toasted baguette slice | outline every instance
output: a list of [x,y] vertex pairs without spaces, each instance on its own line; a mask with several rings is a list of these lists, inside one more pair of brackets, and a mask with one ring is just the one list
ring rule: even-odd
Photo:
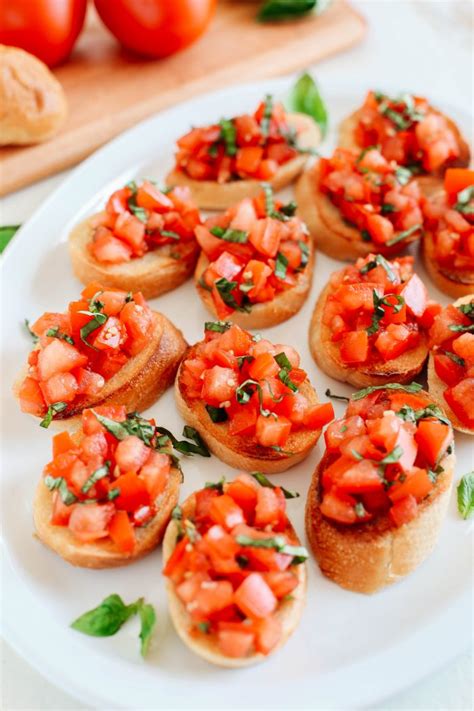
[[[94,398],[85,398],[63,412],[57,413],[53,421],[63,429],[77,426],[78,418],[84,409],[104,405],[124,405],[128,412],[145,410],[153,404],[173,382],[180,362],[187,348],[187,344],[181,332],[165,316],[158,312],[154,312],[155,327],[147,345],[142,351],[132,358],[111,378],[106,382],[99,395]],[[21,384],[27,373],[25,369],[12,389],[17,396]]]
[[438,479],[432,494],[418,505],[419,512],[416,518],[398,528],[391,526],[388,517],[379,518],[375,521],[351,526],[333,522],[322,515],[320,508],[321,498],[320,482],[326,463],[325,456],[314,473],[308,493],[306,508],[306,533],[312,549],[322,571],[326,576],[342,587],[355,592],[372,593],[403,578],[418,567],[431,553],[437,541],[450,499],[455,459],[454,454],[449,454],[440,462],[445,471]]
[[[235,180],[227,183],[218,183],[214,181],[203,181],[192,179],[180,170],[175,168],[167,175],[166,182],[167,186],[184,185],[190,187],[193,200],[201,209],[218,210],[225,209],[247,197],[256,197],[261,190],[261,181],[250,179]],[[298,136],[298,143],[303,148],[310,148],[315,147],[321,142],[321,134],[319,128],[311,118],[304,114],[295,113],[287,115],[289,125],[301,131]],[[292,183],[302,171],[308,159],[308,155],[303,154],[298,156],[281,166],[274,177],[269,182],[275,192]]]
[[[225,463],[237,469],[248,471],[261,471],[267,474],[282,472],[294,466],[304,459],[316,444],[322,430],[304,430],[291,432],[283,452],[279,452],[267,447],[260,446],[252,437],[237,435],[229,435],[229,422],[214,423],[210,418],[203,401],[187,399],[181,386],[181,376],[182,370],[180,366],[175,383],[175,395],[178,411],[187,424],[195,428],[199,433],[212,453]],[[308,379],[300,386],[299,391],[306,397],[310,405],[317,404],[318,400],[316,393]],[[191,348],[186,357],[193,357]]]
[[[289,319],[299,311],[305,302],[311,287],[314,261],[314,251],[311,242],[309,248],[309,259],[306,268],[298,273],[295,286],[279,293],[270,301],[252,304],[250,313],[235,311],[226,318],[246,329],[258,329],[272,327]],[[198,293],[206,308],[212,315],[217,316],[211,293],[200,285],[200,279],[210,262],[202,251],[195,270],[195,280]]]
[[[244,658],[234,658],[223,655],[212,635],[204,635],[194,636],[190,634],[191,619],[183,603],[175,593],[173,581],[166,577],[166,587],[168,598],[168,608],[176,631],[183,642],[196,654],[211,663],[222,667],[233,668],[239,668],[251,665],[265,660],[266,656],[260,653],[255,653]],[[307,573],[305,563],[295,567],[295,573],[298,578],[298,586],[291,592],[291,599],[280,601],[278,609],[276,614],[282,625],[282,636],[277,646],[272,650],[271,654],[283,646],[298,625],[304,606],[305,601]],[[175,521],[171,520],[167,527],[163,541],[163,562],[165,566],[176,545],[178,534],[178,527]],[[195,510],[195,495],[193,494],[181,505],[184,517],[192,520]],[[285,532],[292,544],[300,545],[296,532],[289,522]]]
[[[342,121],[339,127],[339,147],[354,150],[361,150],[362,147],[355,141],[354,134],[356,128],[359,120],[360,110],[356,110]],[[460,148],[460,156],[454,161],[449,163],[449,167],[468,167],[470,160],[470,150],[468,145],[456,123],[450,118],[440,111],[430,107],[434,113],[444,117],[450,130],[453,132]],[[442,176],[445,172],[446,166],[439,170],[435,176],[420,176],[419,184],[425,195],[429,196],[437,185],[443,185],[434,181],[430,181],[429,178]]]
[[75,566],[95,569],[116,567],[127,565],[145,556],[158,546],[162,539],[173,509],[178,502],[181,477],[179,470],[173,467],[170,471],[168,483],[165,489],[155,502],[157,513],[148,525],[135,529],[136,537],[136,544],[132,553],[125,553],[119,550],[114,542],[109,538],[87,543],[80,542],[66,526],[57,526],[50,523],[52,511],[52,494],[41,480],[38,485],[33,505],[33,516],[37,536],[45,545],[58,554],[66,561]]
[[434,255],[434,247],[433,236],[430,231],[425,231],[420,247],[425,266],[429,275],[437,287],[444,293],[454,298],[459,298],[474,293],[474,271],[450,271],[440,267]]
[[[447,403],[444,397],[444,392],[448,386],[440,379],[435,370],[433,354],[430,352],[428,363],[428,371],[427,375],[428,385],[428,390],[431,398],[439,406],[444,409],[454,428],[455,429],[466,434],[474,435],[474,429],[470,429],[463,423],[459,419]],[[469,295],[458,299],[453,306],[459,306],[463,304],[471,302],[474,298],[474,292]]]
[[423,368],[428,356],[428,341],[425,334],[420,333],[420,342],[416,347],[393,359],[368,366],[362,364],[350,367],[343,363],[340,357],[338,345],[331,340],[331,329],[324,324],[322,319],[325,303],[330,291],[329,285],[324,288],[319,297],[311,319],[309,331],[309,345],[312,356],[321,369],[336,380],[349,383],[357,387],[364,387],[372,385],[382,385],[389,382],[410,383]]
[[186,244],[180,259],[176,259],[171,256],[172,247],[166,246],[147,252],[143,257],[119,264],[105,264],[96,260],[87,247],[93,236],[95,214],[77,225],[72,231],[69,237],[69,250],[74,274],[82,283],[86,285],[92,282],[98,282],[107,287],[117,288],[132,292],[141,291],[145,299],[153,298],[176,288],[189,278],[193,272],[199,252],[199,247],[195,239]]

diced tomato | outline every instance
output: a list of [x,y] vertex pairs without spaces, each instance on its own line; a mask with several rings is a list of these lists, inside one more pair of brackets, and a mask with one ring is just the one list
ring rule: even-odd
[[230,582],[225,579],[220,581],[212,581],[201,583],[201,587],[196,595],[195,599],[198,609],[203,615],[208,616],[229,606],[234,602],[234,594],[232,586]]
[[76,348],[65,341],[55,338],[44,348],[40,350],[38,361],[38,371],[42,381],[46,381],[57,373],[63,373],[68,372],[78,367],[84,366],[87,362],[87,356],[81,354]]
[[418,451],[418,446],[413,434],[413,429],[410,423],[403,422],[398,433],[395,447],[400,447],[402,453],[398,461],[398,466],[402,468],[405,472],[409,470],[413,467]]
[[308,410],[308,401],[306,397],[299,392],[289,393],[284,395],[282,401],[275,406],[277,413],[286,417],[294,424],[298,425],[302,425],[306,414]]
[[50,521],[52,525],[56,525],[67,526],[73,509],[75,505],[68,506],[63,503],[60,493],[56,490],[57,491],[53,491],[52,498],[52,512]]
[[144,480],[151,502],[155,501],[164,491],[168,483],[171,466],[171,462],[170,457],[166,454],[154,451],[150,451],[148,458],[143,466],[141,467],[139,477]]
[[346,284],[341,286],[334,292],[333,297],[335,301],[340,303],[343,306],[344,310],[355,311],[362,309],[373,311],[373,294],[374,288],[378,285],[373,285],[361,283],[357,283],[355,284]]
[[234,435],[238,435],[253,434],[257,420],[258,414],[257,406],[252,403],[244,405],[233,404],[229,426],[229,434]]
[[339,475],[335,483],[337,490],[346,493],[357,494],[383,490],[383,483],[378,471],[377,466],[372,462],[365,459],[354,464],[348,469]]
[[265,655],[269,654],[277,645],[281,638],[282,632],[282,626],[280,620],[274,616],[270,616],[258,621],[255,628],[256,632],[255,639],[256,650]]
[[283,353],[288,359],[293,370],[299,369],[300,361],[300,357],[296,349],[290,346],[283,344],[275,344],[274,349],[274,354],[277,355]]
[[251,484],[238,478],[229,483],[226,489],[226,494],[232,498],[243,511],[247,521],[252,521],[254,514],[257,501],[257,491]]
[[278,223],[279,222],[271,218],[267,218],[256,222],[249,235],[249,240],[258,252],[268,257],[275,257],[278,251],[280,239],[280,228]]
[[122,509],[129,512],[133,512],[142,506],[146,506],[150,504],[150,497],[145,482],[134,473],[130,472],[122,475],[115,479],[114,484],[114,488],[118,488],[120,493],[113,502],[117,509]]
[[117,349],[124,343],[127,333],[121,322],[117,317],[112,316],[108,318],[105,324],[95,331],[91,340],[94,349],[108,351]]
[[353,331],[343,334],[340,346],[340,355],[343,362],[348,363],[362,363],[367,360],[369,349],[369,341],[367,332],[365,331]]
[[387,453],[394,449],[401,426],[402,422],[400,418],[396,416],[393,412],[386,412],[383,417],[378,418],[371,420],[367,420],[366,424],[371,441],[377,446],[383,447]]
[[57,434],[53,438],[53,459],[57,456],[74,448],[75,446],[74,441],[73,441],[69,432],[62,432]]
[[124,307],[120,315],[120,319],[126,327],[128,335],[132,342],[126,345],[132,356],[141,351],[147,345],[149,334],[154,322],[153,314],[149,308],[129,301]]
[[202,581],[209,580],[208,574],[202,572],[197,572],[185,579],[180,584],[176,586],[176,592],[179,598],[186,604],[191,602],[195,599],[196,595],[200,589]]
[[394,484],[389,490],[388,494],[391,501],[395,503],[409,495],[413,495],[417,501],[422,501],[432,490],[434,485],[425,469],[415,467],[406,474],[406,478],[403,482]]
[[263,148],[259,146],[249,146],[238,150],[236,157],[236,169],[239,174],[252,175],[257,171],[263,156]]
[[343,441],[352,437],[358,436],[366,433],[366,426],[364,420],[358,414],[350,417],[339,419],[329,425],[324,434],[327,448],[331,451],[337,450]]
[[91,371],[81,367],[72,371],[77,383],[78,393],[91,396],[95,396],[101,391],[105,384],[105,380],[103,376],[97,373]]
[[46,403],[41,389],[37,381],[30,377],[26,377],[21,384],[19,391],[19,398],[21,410],[24,412],[38,416],[44,413],[46,409]]
[[163,574],[171,579],[175,584],[179,583],[186,569],[186,548],[190,542],[186,535],[176,544],[176,545],[166,563],[163,569]]
[[115,459],[118,466],[123,473],[132,472],[138,473],[139,470],[145,463],[149,456],[150,450],[141,439],[134,435],[129,435],[119,442],[115,451]]
[[104,427],[102,426],[94,413],[96,413],[104,417],[120,422],[126,421],[126,408],[122,405],[106,405],[104,406],[100,406],[93,409],[85,409],[82,413],[82,426],[84,434],[88,435],[98,432],[104,432]]
[[235,372],[231,369],[218,366],[214,366],[205,371],[203,380],[202,391],[202,397],[209,405],[219,405],[223,402],[229,401],[233,396],[238,385],[238,381]]
[[426,309],[428,298],[428,293],[424,284],[417,274],[413,274],[400,290],[400,294],[403,298],[408,309],[414,317],[421,317]]
[[244,658],[251,652],[254,642],[254,633],[251,631],[246,631],[243,625],[241,630],[236,630],[220,629],[217,633],[217,642],[221,653],[228,657],[235,658]]
[[319,430],[333,420],[335,416],[334,409],[332,403],[328,402],[314,405],[307,408],[303,418],[303,424],[310,429]]
[[448,356],[442,353],[434,352],[434,369],[439,378],[450,387],[457,385],[464,377],[465,374],[463,366],[454,361]]
[[451,427],[437,420],[424,419],[419,422],[415,437],[419,450],[430,467],[434,467],[444,455],[453,438]]
[[114,231],[117,236],[126,242],[137,256],[143,254],[144,248],[145,224],[131,213],[119,213],[115,224]]
[[337,495],[330,491],[324,494],[320,508],[323,515],[344,524],[352,524],[358,521],[355,511],[356,499],[346,495]]
[[221,525],[228,530],[229,530],[242,523],[245,521],[242,509],[240,507],[229,495],[224,494],[212,500],[209,512],[210,518],[215,522]]
[[133,253],[131,246],[122,240],[115,237],[111,230],[105,227],[99,226],[95,231],[93,239],[88,245],[90,252],[97,261],[104,263],[117,264],[129,261],[132,257]]
[[374,344],[377,349],[385,361],[391,360],[398,357],[408,350],[413,348],[419,343],[419,332],[408,329],[404,324],[392,324],[387,325],[385,330],[381,331],[377,337]]
[[442,308],[440,304],[432,300],[428,300],[425,311],[423,313],[418,322],[422,328],[427,330],[430,329],[433,324],[435,317],[441,312]]
[[260,380],[277,375],[280,369],[280,367],[271,353],[267,352],[258,355],[249,365],[249,374],[252,379]]
[[108,451],[108,444],[106,435],[101,430],[92,434],[83,437],[80,443],[81,457],[86,463],[90,460],[106,459]]
[[389,514],[395,525],[398,527],[408,523],[416,517],[418,513],[418,506],[415,497],[411,494],[394,503],[390,509]]
[[235,603],[244,614],[249,617],[259,619],[268,617],[275,609],[277,605],[277,600],[271,589],[259,573],[251,573],[236,590],[234,596]]
[[60,372],[53,375],[44,382],[41,383],[41,388],[47,404],[58,402],[72,402],[74,399],[78,391],[78,385],[76,380],[72,374],[68,372]]
[[463,359],[470,364],[474,364],[474,334],[466,332],[460,335],[454,340],[453,345],[453,350],[459,357]]
[[294,589],[298,586],[298,579],[294,572],[288,571],[270,571],[263,574],[265,580],[272,590],[275,596],[279,599],[291,594]]
[[257,491],[257,502],[255,510],[255,515],[254,524],[262,528],[268,525],[272,525],[278,522],[280,513],[279,508],[279,501],[276,493],[274,489],[264,487],[260,487]]
[[132,553],[135,546],[135,534],[134,529],[126,512],[121,510],[115,513],[109,524],[108,531],[110,537],[120,550],[125,553]]
[[84,505],[75,505],[71,513],[68,526],[76,538],[83,542],[88,542],[109,536],[108,535],[108,527],[115,511],[114,504],[110,503],[101,504],[95,503]]
[[219,495],[217,490],[212,488],[205,488],[196,492],[195,496],[196,500],[195,511],[195,519],[196,523],[202,524],[203,522],[210,521],[210,507],[214,498],[215,498]]
[[119,214],[128,210],[128,200],[131,195],[131,191],[127,186],[114,192],[110,197],[107,203],[106,210],[110,213],[115,214]]
[[273,416],[265,417],[261,415],[257,417],[256,430],[256,438],[258,443],[264,447],[271,447],[275,446],[284,447],[291,431],[291,422],[286,418],[280,415],[276,420]]
[[394,237],[394,228],[392,223],[388,219],[377,214],[367,216],[367,228],[373,241],[377,244],[384,245]]
[[459,168],[448,168],[444,175],[444,187],[449,197],[456,199],[458,192],[469,186],[474,185],[474,170]]
[[158,212],[165,212],[173,209],[174,205],[171,199],[157,188],[153,183],[145,180],[138,188],[136,196],[136,202],[139,207]]

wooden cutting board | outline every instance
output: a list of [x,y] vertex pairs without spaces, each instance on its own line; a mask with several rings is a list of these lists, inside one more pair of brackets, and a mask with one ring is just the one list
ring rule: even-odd
[[75,164],[120,132],[161,109],[197,94],[231,84],[284,74],[311,64],[349,47],[361,40],[365,32],[365,21],[345,0],[335,0],[323,14],[285,23],[261,24],[255,18],[257,3],[234,0],[220,0],[215,17],[207,33],[191,47],[166,59],[147,61],[126,54],[105,29],[93,11],[89,12],[86,29],[81,36],[71,59],[55,72],[65,89],[69,103],[69,117],[60,134],[46,143],[33,146],[0,149],[0,194],[6,194]]

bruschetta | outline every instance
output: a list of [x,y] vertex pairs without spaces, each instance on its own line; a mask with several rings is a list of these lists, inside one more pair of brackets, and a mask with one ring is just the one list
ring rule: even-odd
[[163,543],[164,572],[172,621],[179,636],[192,651],[209,662],[224,667],[243,667],[262,661],[285,643],[297,626],[304,606],[306,582],[306,550],[302,548],[286,513],[285,498],[281,488],[262,486],[246,473],[231,481],[209,484],[189,497],[177,511],[168,526]]
[[146,420],[135,414],[127,415],[124,406],[101,406],[83,411],[80,429],[71,436],[68,431],[56,434],[53,439],[53,459],[45,467],[36,492],[33,509],[36,534],[43,543],[73,565],[89,568],[102,568],[126,565],[146,555],[160,543],[173,509],[177,503],[182,476],[171,456],[170,442],[161,445],[163,435],[157,432],[153,421]]
[[367,389],[353,394],[344,417],[332,423],[325,432],[326,451],[312,478],[306,505],[306,532],[315,556],[323,573],[340,586],[356,592],[372,593],[405,577],[425,560],[436,544],[449,502],[455,461],[453,450],[453,432],[450,422],[420,385],[414,383],[405,386],[395,384]]
[[336,259],[351,261],[375,252],[390,257],[402,252],[407,245],[421,236],[423,217],[420,207],[421,193],[418,184],[409,171],[387,161],[375,147],[359,152],[338,148],[330,159],[320,158],[311,169],[303,174],[297,184],[296,193],[299,214],[308,227],[317,248]]
[[360,387],[395,382],[410,382],[423,368],[428,356],[428,328],[432,322],[426,287],[413,269],[413,257],[396,258],[388,262],[381,254],[371,254],[364,258],[359,258],[356,263],[333,273],[319,297],[310,322],[309,343],[313,358],[322,370],[335,379]]
[[452,168],[446,171],[444,181],[444,189],[424,203],[425,229],[421,244],[423,259],[429,275],[440,290],[452,297],[457,298],[474,293],[474,170]]
[[69,250],[74,274],[84,285],[96,281],[107,287],[118,288],[128,292],[141,291],[145,298],[153,298],[178,287],[193,274],[199,250],[194,234],[194,228],[201,223],[199,211],[191,201],[189,189],[177,186],[174,190],[161,190],[147,179],[139,185],[133,181],[113,193],[108,200],[104,211],[93,215],[76,226],[69,236]]
[[358,150],[377,145],[387,160],[394,161],[420,176],[420,186],[429,193],[439,185],[439,179],[448,167],[468,167],[470,159],[470,150],[457,125],[453,120],[431,105],[427,99],[406,93],[396,97],[390,97],[380,92],[369,91],[363,105],[341,123],[339,135],[339,146],[353,150]]
[[124,405],[128,412],[145,409],[155,402],[174,380],[178,366],[187,346],[181,332],[162,314],[152,311],[140,292],[130,294],[120,290],[107,289],[93,282],[83,290],[80,299],[70,303],[65,313],[45,313],[30,327],[37,344],[29,354],[27,368],[14,387],[22,411],[41,419],[41,425],[46,428],[53,420],[61,420],[62,425],[75,423],[74,418],[85,409],[101,405]]
[[271,473],[285,471],[304,459],[315,445],[323,427],[334,415],[331,403],[320,404],[306,373],[300,366],[300,357],[293,347],[273,344],[244,330],[237,325],[223,322],[205,324],[205,338],[188,350],[180,366],[175,384],[177,407],[184,420],[198,431],[210,450],[220,459],[234,468]]
[[256,198],[247,198],[218,216],[210,217],[204,224],[196,227],[197,240],[202,249],[195,272],[196,285],[199,295],[207,309],[217,318],[230,320],[244,327],[258,329],[272,326],[288,319],[299,311],[307,297],[311,285],[313,265],[313,246],[305,225],[295,214],[296,203],[283,204],[274,200],[270,185],[264,185],[264,191]]
[[310,151],[320,143],[321,136],[318,126],[307,114],[287,114],[282,105],[274,102],[270,95],[260,104],[254,114],[245,114],[229,119],[224,119],[213,125],[194,129],[177,140],[176,164],[166,179],[168,186],[184,185],[190,188],[194,200],[201,209],[225,209],[247,197],[254,197],[259,193],[262,180],[268,182],[274,190],[279,190],[293,182],[304,168]]
[[430,396],[441,407],[445,408],[455,428],[467,434],[474,434],[474,293],[459,299],[453,304],[447,306],[435,319],[430,331],[430,353],[428,367],[428,384]]

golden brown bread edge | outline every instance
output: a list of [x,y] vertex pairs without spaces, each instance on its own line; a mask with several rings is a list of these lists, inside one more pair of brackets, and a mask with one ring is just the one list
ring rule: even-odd
[[[314,248],[310,242],[308,263],[304,270],[298,273],[295,285],[291,288],[278,293],[271,301],[253,304],[249,313],[235,311],[226,318],[236,324],[246,329],[260,329],[274,326],[287,320],[297,313],[302,307],[308,295],[312,281],[314,261]],[[205,270],[209,264],[209,260],[202,251],[195,270],[195,282],[197,291],[206,308],[213,316],[217,317],[211,293],[200,285],[200,280]]]
[[420,333],[420,342],[416,347],[393,359],[368,366],[361,364],[346,366],[340,359],[338,344],[331,341],[331,330],[324,324],[322,319],[325,302],[331,291],[330,285],[327,285],[320,294],[311,318],[309,333],[309,347],[314,360],[322,370],[335,379],[340,381],[349,383],[360,388],[372,385],[381,385],[391,382],[410,383],[423,368],[428,356],[428,339],[424,333]]
[[[178,411],[187,424],[195,428],[202,437],[210,451],[222,461],[236,469],[248,471],[261,471],[268,475],[285,471],[294,466],[306,458],[319,439],[322,430],[314,430],[304,429],[291,433],[287,442],[284,447],[285,453],[276,451],[258,444],[251,437],[238,435],[229,435],[229,422],[214,423],[211,419],[202,400],[187,399],[180,386],[182,368],[181,364],[175,382],[175,398]],[[307,398],[310,404],[318,404],[318,399],[315,391],[307,379],[298,390]],[[186,358],[193,358],[193,348],[186,354]],[[291,451],[291,455],[285,454]]]
[[[439,290],[448,295],[454,298],[464,297],[474,293],[474,272],[452,271],[443,270],[439,265],[434,254],[434,247],[433,236],[430,231],[425,231],[420,244],[420,249],[424,264],[430,277]],[[466,281],[461,281],[463,277]]]
[[316,559],[324,575],[342,587],[355,592],[370,594],[398,581],[413,571],[429,556],[436,544],[450,499],[455,461],[454,454],[449,454],[440,462],[445,471],[439,476],[432,494],[418,505],[419,511],[416,518],[398,528],[391,526],[387,515],[374,521],[356,525],[345,525],[333,522],[322,515],[320,508],[321,498],[320,479],[326,464],[326,454],[313,474],[307,497],[305,520],[307,537]]
[[[261,181],[255,180],[236,180],[221,184],[214,181],[195,180],[186,175],[183,171],[173,168],[167,176],[166,181],[167,186],[183,185],[190,188],[193,200],[201,209],[218,210],[226,209],[248,197],[256,197],[261,190]],[[303,128],[298,138],[299,145],[304,148],[316,147],[321,142],[321,134],[319,128],[311,118],[303,114],[296,113],[288,115],[288,122],[290,126]],[[274,177],[269,182],[275,192],[292,183],[302,171],[308,159],[308,155],[298,155],[298,156],[281,166]]]
[[[444,398],[444,392],[448,386],[440,379],[435,370],[433,354],[430,352],[428,363],[428,371],[427,378],[429,395],[434,402],[445,411],[453,426],[456,430],[466,434],[474,435],[474,430],[469,428],[463,423],[459,419],[452,410]],[[463,304],[470,303],[474,298],[474,292],[471,294],[458,299],[453,306],[459,306]]]
[[[193,635],[189,634],[191,619],[184,605],[175,592],[173,582],[166,577],[165,582],[168,598],[168,608],[176,631],[183,642],[196,654],[208,662],[222,667],[233,668],[240,668],[264,661],[268,657],[260,653],[255,653],[243,658],[234,658],[223,655],[212,635]],[[278,644],[272,651],[269,656],[273,655],[276,651],[284,645],[298,625],[305,603],[307,571],[305,563],[295,567],[294,571],[298,579],[298,585],[292,592],[292,599],[280,601],[276,614],[282,625],[282,636]],[[176,545],[178,533],[178,527],[175,521],[171,520],[166,530],[163,541],[163,562],[165,566]],[[193,494],[182,504],[183,516],[192,520],[195,508],[195,495]],[[300,545],[299,539],[290,522],[285,532],[292,544]]]
[[0,44],[0,105],[2,109],[0,119],[0,145],[17,145],[34,144],[47,140],[57,133],[65,121],[67,114],[67,100],[61,85],[43,62],[31,54],[19,48]]
[[182,479],[181,472],[173,466],[170,471],[168,482],[165,489],[155,501],[157,513],[147,526],[135,528],[136,542],[134,550],[130,553],[121,552],[110,538],[84,543],[80,542],[66,526],[55,526],[50,523],[52,511],[52,494],[45,485],[42,478],[38,484],[33,504],[33,517],[37,537],[42,543],[60,556],[67,562],[75,566],[93,569],[111,568],[128,565],[147,555],[160,544],[173,509],[178,502],[180,485]]
[[[111,378],[105,384],[98,396],[84,399],[64,413],[58,413],[51,424],[67,429],[77,426],[80,415],[84,409],[106,405],[124,405],[128,412],[146,410],[172,385],[180,362],[187,348],[187,344],[181,332],[161,313],[153,312],[155,319],[154,331],[147,345],[141,352],[134,356]],[[26,369],[15,384],[13,390],[17,397],[22,380],[27,374]]]
[[142,257],[118,264],[105,264],[96,260],[89,251],[87,246],[92,239],[94,231],[94,221],[98,215],[93,215],[80,223],[71,232],[69,238],[69,251],[74,274],[85,285],[96,281],[106,287],[117,288],[133,292],[141,291],[144,297],[148,299],[156,297],[178,287],[192,275],[199,253],[199,246],[195,240],[186,243],[186,249],[178,260],[170,256],[171,247],[165,246],[148,252]]

